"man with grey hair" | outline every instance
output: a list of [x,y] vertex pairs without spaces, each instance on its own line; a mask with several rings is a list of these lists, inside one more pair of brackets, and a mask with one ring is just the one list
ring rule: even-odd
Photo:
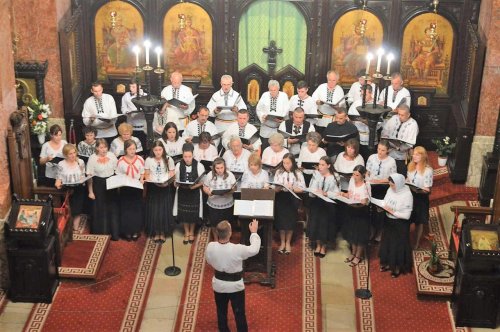
[[229,331],[227,319],[228,304],[230,300],[236,322],[237,331],[248,331],[245,309],[245,286],[243,280],[243,261],[258,254],[261,246],[261,239],[257,233],[258,227],[258,221],[254,218],[249,225],[250,234],[250,245],[234,244],[230,242],[232,232],[230,223],[224,220],[218,223],[216,227],[218,238],[217,242],[213,241],[208,244],[205,253],[206,262],[214,268],[214,276],[212,279],[212,285],[217,309],[218,331]]
[[336,107],[345,107],[344,94],[343,89],[337,83],[339,79],[339,75],[335,71],[331,70],[327,72],[327,82],[320,85],[318,87],[314,92],[312,96],[318,106],[318,111],[324,116],[316,122],[316,130],[322,134],[324,130],[333,120],[336,113]]
[[270,80],[268,83],[268,87],[269,91],[265,92],[261,97],[256,108],[257,116],[262,124],[260,130],[260,135],[262,142],[262,152],[268,145],[269,147],[268,139],[272,134],[276,132],[281,122],[288,116],[289,104],[288,95],[280,90],[280,85],[278,81],[274,80]]
[[[398,113],[396,110],[398,105],[403,104],[408,105],[406,106],[411,107],[411,98],[410,93],[403,85],[404,83],[402,75],[398,72],[394,72],[391,77],[391,85],[385,88],[380,94],[378,100],[379,104],[383,105],[385,100],[385,94],[388,90],[388,96],[387,105],[393,109],[394,114]],[[405,99],[403,102],[403,97]]]
[[[389,139],[390,145],[389,155],[396,160],[397,172],[404,175],[406,177],[407,172],[406,161],[410,154],[412,149],[416,142],[417,136],[419,132],[419,128],[417,123],[411,116],[410,108],[405,104],[401,104],[396,110],[397,114],[389,119],[384,125],[382,130],[381,137]],[[404,143],[398,144],[390,141],[392,139],[398,140]]]
[[207,105],[210,113],[210,117],[215,117],[215,124],[219,133],[224,132],[230,124],[235,123],[237,119],[237,112],[241,109],[248,109],[240,93],[237,92],[232,89],[233,81],[232,77],[229,75],[223,75],[220,80],[221,88],[220,90],[215,92]]
[[[161,97],[165,98],[167,101],[162,108],[161,112],[167,112],[166,117],[166,121],[176,123],[179,132],[181,133],[185,128],[189,122],[189,116],[195,107],[195,100],[191,88],[182,84],[183,80],[183,76],[179,71],[174,71],[170,77],[171,84],[163,89],[161,93]],[[183,104],[175,105],[169,103],[169,101],[173,99],[180,100]]]

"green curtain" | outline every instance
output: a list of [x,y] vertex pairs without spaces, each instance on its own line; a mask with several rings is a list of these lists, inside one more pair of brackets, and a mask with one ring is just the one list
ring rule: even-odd
[[284,51],[277,55],[277,60],[276,71],[290,64],[302,73],[305,73],[306,44],[307,38],[307,27],[305,19],[300,11],[292,4],[288,2],[276,0],[261,0],[250,5],[247,11],[242,15],[239,25],[238,58],[238,71],[254,63],[267,70],[267,53],[264,53],[262,49],[268,46],[270,40],[276,41],[276,46]]

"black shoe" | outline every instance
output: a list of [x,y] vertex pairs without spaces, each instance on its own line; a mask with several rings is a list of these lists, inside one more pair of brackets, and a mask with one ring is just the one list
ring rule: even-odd
[[137,241],[140,237],[142,235],[138,234],[134,234],[134,236],[133,234],[131,238],[133,241]]
[[400,274],[400,272],[392,272],[391,275],[392,278],[398,278]]

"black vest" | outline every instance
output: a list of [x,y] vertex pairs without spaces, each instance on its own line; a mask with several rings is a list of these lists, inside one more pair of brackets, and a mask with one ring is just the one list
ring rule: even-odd
[[[286,120],[285,122],[286,132],[290,134],[295,135],[293,132],[293,120]],[[309,131],[310,126],[310,122],[306,121],[304,121],[302,125],[302,134],[307,134]]]
[[182,161],[181,159],[179,168],[180,172],[180,181],[183,182],[192,182],[197,179],[199,175],[198,176],[197,166],[198,162],[194,159],[193,159],[191,167],[192,168],[192,172],[186,172],[186,165],[183,159]]

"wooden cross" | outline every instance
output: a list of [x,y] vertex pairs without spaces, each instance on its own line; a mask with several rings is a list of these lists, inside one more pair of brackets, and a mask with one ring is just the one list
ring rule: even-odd
[[282,53],[282,49],[277,47],[275,41],[271,39],[269,46],[264,48],[263,47],[263,52],[268,54],[268,61],[267,59],[268,67],[268,72],[273,73],[276,67],[276,58],[277,54]]

